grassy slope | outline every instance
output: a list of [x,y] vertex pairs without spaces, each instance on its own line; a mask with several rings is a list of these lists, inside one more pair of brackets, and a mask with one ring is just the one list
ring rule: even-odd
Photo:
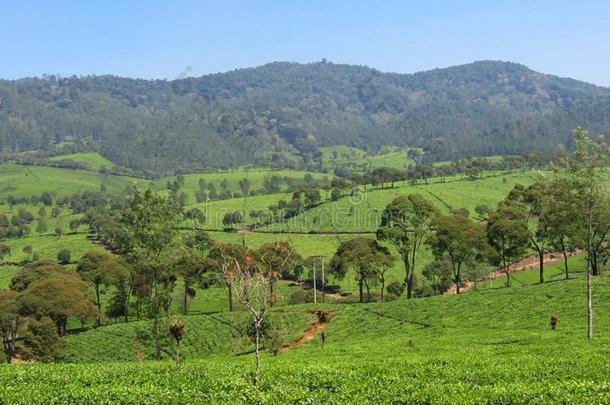
[[90,170],[98,171],[101,167],[112,168],[114,164],[96,152],[81,152],[73,154],[60,155],[49,158],[54,161],[69,160],[75,161],[87,165]]
[[518,183],[526,185],[531,184],[534,180],[531,173],[519,173],[495,177],[491,177],[475,181],[458,180],[445,183],[435,182],[425,185],[398,185],[394,188],[387,188],[383,190],[376,188],[354,197],[348,196],[334,202],[326,203],[282,223],[270,225],[264,229],[298,232],[306,232],[312,230],[330,232],[374,232],[379,224],[380,216],[383,210],[395,197],[412,193],[418,193],[429,199],[442,211],[446,212],[450,209],[466,208],[475,216],[474,208],[480,204],[486,204],[493,209],[508,193]]
[[[154,354],[149,335],[152,328],[152,322],[147,320],[106,326],[67,336],[61,355],[61,360],[67,362],[131,361],[139,359],[153,359]],[[254,347],[244,336],[244,325],[248,318],[246,312],[238,311],[233,313],[222,313],[178,316],[186,322],[187,334],[181,346],[181,351],[184,358],[192,359],[221,354],[237,354],[251,351]],[[271,316],[272,323],[280,330],[280,334],[287,343],[299,338],[304,330],[315,322],[316,316],[300,308],[291,307],[274,309]],[[163,358],[171,358],[174,352],[173,343],[167,338],[163,343]]]
[[[256,388],[249,383],[254,362],[253,356],[212,356],[203,361],[189,361],[179,366],[171,362],[133,364],[0,366],[0,396],[9,402],[80,402],[212,402],[285,403],[289,402],[384,403],[395,402],[440,403],[496,403],[605,402],[610,400],[609,370],[610,340],[610,319],[597,315],[594,338],[591,343],[586,340],[585,294],[583,277],[541,285],[475,292],[461,295],[377,304],[326,306],[335,316],[325,329],[326,345],[322,348],[318,340],[279,356],[264,355],[262,383]],[[597,314],[610,312],[610,279],[604,275],[594,279],[594,300]],[[550,314],[559,315],[559,328],[553,331],[548,326]],[[71,338],[85,340],[83,335]]]
[[99,191],[101,185],[105,184],[108,191],[112,193],[118,193],[128,185],[138,185],[145,188],[150,182],[146,180],[127,177],[123,176],[105,175],[99,173],[87,171],[39,166],[27,166],[7,163],[8,164],[0,164],[0,201],[11,195],[18,197],[40,196],[45,191],[57,196],[69,195],[83,191]]
[[33,252],[38,254],[40,259],[48,259],[55,260],[59,251],[63,249],[68,249],[71,253],[71,261],[77,261],[85,253],[91,251],[104,251],[103,247],[94,244],[89,240],[85,234],[67,234],[58,239],[55,235],[33,236],[16,239],[11,239],[1,242],[11,247],[11,255],[3,260],[7,262],[20,262],[28,259],[28,255],[23,252],[23,248],[28,245],[33,246]]
[[14,266],[0,266],[0,290],[9,288],[12,277],[19,271],[19,268]]
[[[265,179],[273,176],[277,176],[282,178],[287,177],[299,180],[302,180],[305,175],[310,174],[313,178],[318,179],[329,178],[333,176],[327,174],[301,171],[286,170],[237,169],[229,172],[208,172],[191,174],[185,175],[185,184],[179,191],[185,192],[192,202],[194,202],[194,193],[199,190],[199,179],[204,178],[207,184],[214,183],[216,189],[220,194],[221,190],[220,184],[223,179],[226,179],[229,185],[229,189],[234,192],[240,192],[239,181],[247,178],[250,184],[250,189],[255,190],[261,188]],[[174,180],[174,177],[167,177],[156,182],[157,186],[161,189],[165,188],[168,180]]]

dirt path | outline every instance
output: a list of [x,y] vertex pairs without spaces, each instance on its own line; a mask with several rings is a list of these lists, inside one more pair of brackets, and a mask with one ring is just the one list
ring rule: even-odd
[[330,321],[330,317],[328,313],[324,313],[324,317],[318,315],[319,319],[317,322],[312,325],[306,330],[301,338],[293,342],[282,345],[277,351],[278,354],[283,353],[298,347],[302,346],[311,341],[320,333],[324,331],[326,324]]
[[[527,257],[516,263],[510,266],[510,273],[533,269],[537,269],[539,265],[539,257],[536,255],[532,255]],[[563,262],[563,254],[559,252],[556,252],[545,254],[543,261],[545,265],[552,265]],[[488,274],[484,279],[478,281],[483,282],[486,280],[491,279],[495,280],[499,278],[507,276],[503,271],[498,270]],[[462,283],[460,293],[465,292],[474,287],[475,283],[472,281],[467,281]],[[454,283],[443,295],[449,295],[456,294],[456,287]],[[582,253],[579,251],[568,253],[568,257]]]

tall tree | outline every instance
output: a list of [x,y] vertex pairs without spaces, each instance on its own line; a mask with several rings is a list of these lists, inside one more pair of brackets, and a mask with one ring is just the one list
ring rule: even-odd
[[512,263],[522,257],[530,242],[530,233],[527,226],[525,212],[518,208],[501,204],[498,208],[489,218],[487,225],[487,233],[488,243],[496,250],[501,271],[506,274],[506,286],[511,287],[510,272]]
[[578,223],[574,220],[579,214],[572,198],[572,190],[569,183],[566,178],[560,177],[552,181],[549,185],[548,189],[549,199],[547,207],[545,211],[545,221],[548,227],[548,232],[549,242],[556,251],[561,251],[563,257],[565,278],[569,279],[569,272],[568,253],[576,248],[576,236],[578,232]]
[[369,300],[370,296],[369,284],[372,278],[378,276],[377,269],[391,265],[393,260],[388,249],[372,239],[360,237],[346,241],[341,243],[330,262],[330,270],[333,274],[340,275],[345,275],[350,267],[355,271],[355,275],[359,288],[359,301],[364,303],[364,288],[366,287]]
[[383,211],[380,226],[377,231],[377,239],[381,241],[388,241],[397,249],[403,262],[405,270],[405,282],[407,286],[407,299],[412,298],[414,285],[414,273],[417,260],[417,255],[421,246],[430,234],[432,221],[440,214],[432,202],[417,194],[396,197]]
[[608,217],[610,210],[607,182],[608,166],[610,159],[609,147],[601,135],[597,140],[591,139],[587,131],[579,128],[575,130],[576,142],[576,150],[573,156],[567,158],[564,163],[568,177],[570,188],[573,192],[573,200],[576,211],[579,215],[575,219],[580,225],[584,247],[587,253],[587,317],[588,321],[587,338],[592,340],[593,332],[592,277],[597,267],[597,254],[604,244],[610,231],[610,221]]
[[438,261],[448,258],[451,265],[453,280],[456,285],[456,291],[459,295],[462,281],[462,269],[464,264],[477,255],[481,256],[486,247],[485,230],[483,226],[475,223],[461,215],[453,214],[438,217],[434,223],[435,232],[428,240],[428,244],[430,245],[435,256]]
[[109,266],[108,265],[112,258],[108,253],[100,252],[87,252],[79,261],[76,268],[77,273],[81,276],[82,279],[93,285],[96,298],[95,302],[99,312],[98,324],[101,324],[102,305],[101,298],[102,286],[108,286],[110,281],[108,270]]
[[4,352],[8,363],[10,363],[15,354],[16,344],[19,332],[24,323],[25,318],[21,317],[19,312],[18,299],[20,294],[15,291],[5,290],[0,292],[0,335],[2,339]]
[[541,182],[537,182],[525,188],[519,184],[510,192],[508,197],[505,202],[508,204],[516,204],[519,208],[523,209],[526,214],[525,220],[532,232],[530,234],[530,248],[537,254],[539,263],[539,279],[540,283],[544,283],[544,257],[550,234],[550,224],[549,211],[551,202],[549,196],[549,190],[547,184]]
[[161,355],[161,328],[160,317],[163,308],[167,307],[175,277],[175,261],[178,256],[178,236],[177,235],[180,210],[165,197],[156,194],[150,188],[143,193],[137,192],[129,198],[120,220],[124,228],[128,243],[124,250],[126,251],[128,260],[136,271],[150,279],[152,296],[150,302],[150,311],[154,319],[153,330],[155,349],[155,358],[160,361]]

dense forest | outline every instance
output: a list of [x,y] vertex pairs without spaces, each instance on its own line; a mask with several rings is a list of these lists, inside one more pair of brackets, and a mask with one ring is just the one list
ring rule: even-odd
[[324,61],[310,64],[272,63],[260,67],[171,81],[130,79],[112,76],[64,77],[49,76],[0,82],[0,150],[6,155],[30,149],[44,150],[64,141],[86,141],[114,163],[151,175],[259,163],[272,158],[272,152],[294,152],[306,163],[317,158],[320,146],[348,145],[374,152],[384,145],[422,147],[427,161],[454,159],[475,155],[517,154],[528,150],[553,151],[560,145],[572,150],[571,131],[576,126],[586,127],[594,133],[610,133],[610,90],[581,82],[538,73],[518,64],[488,61],[412,74],[385,73],[366,67],[335,64]]

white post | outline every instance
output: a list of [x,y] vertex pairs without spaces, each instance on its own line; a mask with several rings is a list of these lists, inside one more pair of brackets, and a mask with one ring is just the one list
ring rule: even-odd
[[317,303],[317,299],[316,282],[316,257],[313,257],[313,289],[314,293],[313,297],[314,303],[315,305]]
[[324,264],[324,258],[322,255],[321,259],[322,263],[322,302],[325,302],[325,283]]

